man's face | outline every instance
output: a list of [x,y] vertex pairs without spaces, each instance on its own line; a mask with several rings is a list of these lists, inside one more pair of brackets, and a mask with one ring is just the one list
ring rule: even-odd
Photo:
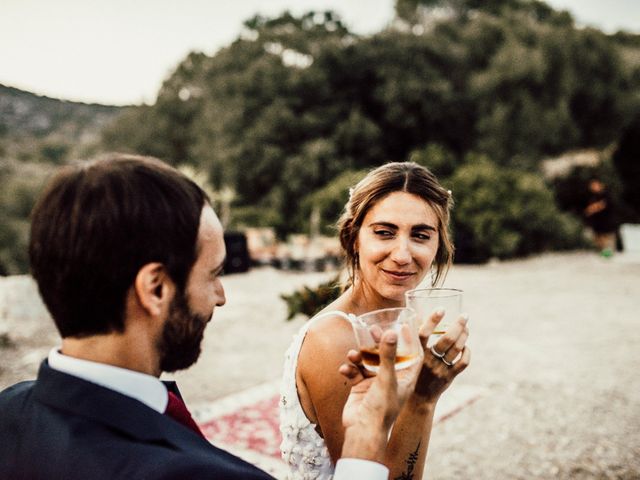
[[211,319],[216,306],[222,306],[226,302],[224,290],[220,278],[226,254],[222,226],[211,207],[207,205],[203,208],[197,242],[198,248],[198,256],[189,274],[185,292],[177,291],[170,305],[169,312],[159,339],[160,367],[162,371],[170,372],[186,368],[195,363],[201,351],[201,344],[207,323]]

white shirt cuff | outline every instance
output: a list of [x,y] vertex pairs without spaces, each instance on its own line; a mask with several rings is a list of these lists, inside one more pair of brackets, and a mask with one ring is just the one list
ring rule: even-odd
[[351,480],[355,478],[371,480],[387,480],[389,473],[389,469],[385,466],[379,463],[367,460],[350,458],[338,459],[335,470],[333,480]]

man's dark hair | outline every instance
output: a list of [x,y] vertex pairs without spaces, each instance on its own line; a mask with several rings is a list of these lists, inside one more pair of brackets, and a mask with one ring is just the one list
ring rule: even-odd
[[120,154],[109,154],[101,158],[64,167],[48,185],[33,210],[29,250],[31,271],[38,285],[40,293],[62,337],[79,337],[123,331],[126,295],[141,267],[151,262],[161,262],[180,291],[184,290],[189,273],[197,255],[197,238],[202,208],[208,200],[201,188],[176,170],[154,158]]

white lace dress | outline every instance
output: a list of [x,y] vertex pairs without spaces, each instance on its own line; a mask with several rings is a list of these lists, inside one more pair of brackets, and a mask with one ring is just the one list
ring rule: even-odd
[[288,480],[329,480],[333,478],[334,467],[331,461],[329,453],[324,441],[316,431],[316,425],[310,422],[306,416],[299,401],[296,385],[296,372],[298,356],[304,339],[311,322],[310,320],[299,331],[295,336],[285,355],[284,369],[281,389],[280,408],[280,429],[283,439],[280,447],[283,459],[289,468],[286,478]]

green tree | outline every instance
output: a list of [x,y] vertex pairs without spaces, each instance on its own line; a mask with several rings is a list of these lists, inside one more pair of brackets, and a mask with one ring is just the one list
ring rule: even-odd
[[367,170],[349,170],[342,173],[321,188],[308,195],[303,199],[299,210],[303,225],[302,231],[308,231],[309,227],[309,218],[314,208],[318,209],[320,213],[320,227],[323,234],[332,236],[336,234],[336,224],[349,198],[349,189],[357,184],[366,174]]
[[441,180],[453,174],[459,163],[455,155],[440,144],[430,143],[423,148],[414,150],[409,156],[409,160],[419,164],[425,166]]
[[[576,32],[571,52],[572,61],[576,83],[575,89],[572,93],[569,104],[572,116],[576,122],[580,136],[580,144],[584,146],[605,146],[617,139],[622,129],[638,109],[640,99],[634,89],[631,73],[624,65],[620,53],[615,44],[606,34],[593,29],[587,29]],[[637,82],[636,87],[640,86]]]
[[420,16],[368,37],[359,37],[348,31],[337,16],[330,12],[312,12],[297,17],[287,13],[275,18],[253,17],[237,40],[211,57],[192,53],[165,82],[155,105],[127,111],[105,134],[105,145],[118,150],[129,149],[158,156],[170,162],[191,164],[208,173],[214,189],[236,191],[232,223],[272,221],[281,236],[305,229],[306,217],[299,212],[304,197],[328,185],[341,172],[371,168],[388,161],[415,159],[445,177],[454,174],[469,151],[485,154],[500,166],[536,172],[541,159],[569,149],[612,144],[638,107],[640,80],[639,43],[631,36],[608,36],[598,31],[576,29],[570,16],[541,2],[520,0],[481,2],[474,0],[404,1],[406,8],[422,9]]

